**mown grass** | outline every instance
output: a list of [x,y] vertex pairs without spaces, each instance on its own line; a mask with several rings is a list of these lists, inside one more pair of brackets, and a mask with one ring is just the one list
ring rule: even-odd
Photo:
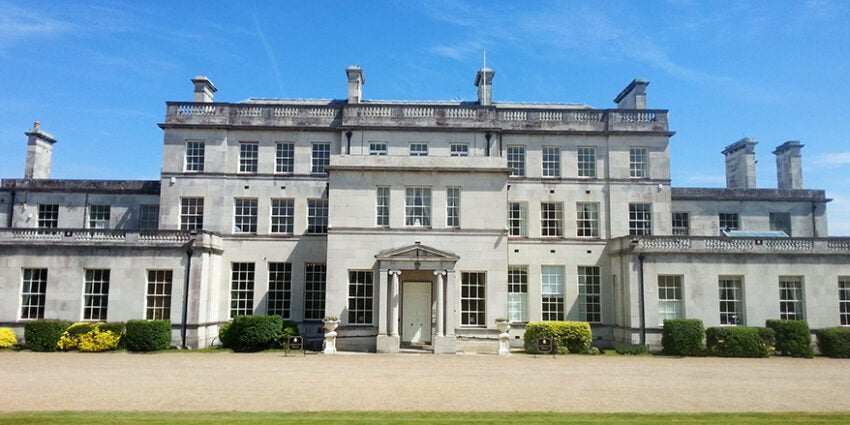
[[715,424],[757,425],[768,424],[850,424],[850,413],[819,414],[803,413],[768,413],[734,414],[711,413],[693,414],[582,414],[560,413],[461,413],[445,412],[441,413],[421,412],[405,413],[383,412],[304,412],[282,413],[245,413],[233,412],[217,413],[117,412],[25,412],[21,413],[0,413],[0,424],[54,424],[81,425],[116,424],[120,425],[143,424],[174,424],[179,425],[202,424],[243,424],[247,425],[280,424],[312,424],[339,423],[352,425],[357,424],[485,424],[512,423],[549,425],[554,424],[624,424],[631,425],[686,424],[690,425]]

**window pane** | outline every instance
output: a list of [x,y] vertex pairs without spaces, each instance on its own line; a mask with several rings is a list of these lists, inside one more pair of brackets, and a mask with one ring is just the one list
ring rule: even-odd
[[542,167],[543,169],[543,177],[560,177],[560,148],[556,146],[544,146],[542,151],[543,157]]
[[172,290],[172,281],[173,275],[171,270],[147,270],[146,320],[171,320],[170,314]]
[[232,263],[231,276],[231,289],[230,316],[231,318],[241,315],[253,315],[254,307],[253,303],[254,297],[255,267],[254,263]]
[[431,227],[431,189],[420,187],[406,187],[405,226],[427,227]]
[[528,322],[527,302],[528,282],[528,272],[526,266],[508,266],[508,320],[518,322]]
[[511,176],[517,176],[521,177],[526,175],[525,166],[525,146],[507,146],[507,156],[508,166],[511,170]]
[[325,315],[325,299],[326,277],[326,264],[305,263],[305,286],[304,309],[304,320],[322,320]]
[[541,236],[546,237],[558,237],[563,236],[562,228],[563,218],[562,203],[554,203],[546,202],[541,204]]
[[485,273],[481,272],[473,273],[461,272],[461,325],[468,326],[486,326],[485,316],[486,296]]
[[46,295],[48,270],[45,268],[24,268],[22,272],[21,307],[20,319],[43,319],[44,315]]
[[542,320],[547,321],[559,321],[564,320],[564,289],[563,266],[541,266],[541,300]]
[[294,143],[277,143],[276,148],[276,158],[275,173],[292,173],[294,170]]
[[269,284],[267,302],[267,315],[279,315],[286,319],[291,318],[291,291],[292,269],[290,263],[276,262],[271,262],[268,264],[269,270],[269,274],[268,278]]
[[373,289],[373,277],[374,273],[371,269],[364,271],[349,271],[348,317],[348,323],[353,324],[373,324],[373,302],[374,298]]
[[330,155],[330,143],[312,143],[312,162],[311,173],[318,174],[322,174],[326,173],[326,168],[329,163]]

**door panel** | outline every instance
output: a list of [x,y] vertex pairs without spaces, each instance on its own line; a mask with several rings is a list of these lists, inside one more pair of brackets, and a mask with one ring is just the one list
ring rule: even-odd
[[405,282],[402,297],[402,342],[419,343],[431,342],[431,282]]

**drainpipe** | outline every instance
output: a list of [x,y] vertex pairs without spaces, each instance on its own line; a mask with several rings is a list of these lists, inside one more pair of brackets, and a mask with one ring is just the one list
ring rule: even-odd
[[16,195],[16,194],[15,190],[11,191],[11,201],[9,206],[8,223],[7,227],[12,229],[13,223],[14,207]]
[[351,155],[351,138],[353,134],[353,132],[349,130],[345,134],[347,138],[347,146],[346,153],[347,155]]
[[490,141],[492,137],[492,134],[489,132],[488,131],[485,135],[486,143],[485,156],[489,157],[490,155]]
[[[187,326],[189,291],[191,266],[193,251],[193,244],[195,240],[193,236],[186,246],[187,261],[184,273],[184,288],[183,293],[182,314],[181,337],[181,345],[183,349],[187,349],[186,339],[187,341]],[[189,234],[196,233],[196,232],[193,231]]]
[[638,280],[639,278],[639,315],[640,337],[640,346],[646,346],[646,335],[645,312],[644,285],[644,255],[637,255],[639,271]]
[[818,237],[818,233],[816,225],[816,220],[815,216],[816,210],[817,207],[815,202],[813,200],[812,203],[812,210],[811,217],[813,229],[813,237],[817,238]]

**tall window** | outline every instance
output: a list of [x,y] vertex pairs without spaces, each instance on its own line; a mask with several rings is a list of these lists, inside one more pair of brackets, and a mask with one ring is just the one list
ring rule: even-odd
[[682,283],[683,277],[680,275],[658,275],[658,285],[659,325],[663,325],[664,320],[673,319],[680,319],[684,318],[684,314],[682,292]]
[[38,227],[43,229],[46,228],[57,228],[58,224],[59,206],[56,204],[39,204],[38,207]]
[[385,227],[389,226],[390,212],[390,188],[385,186],[378,186],[376,192],[376,225]]
[[386,156],[388,152],[387,142],[370,142],[370,146],[369,155],[374,156]]
[[409,149],[409,156],[428,156],[428,143],[411,143]]
[[592,178],[596,177],[596,147],[578,147],[577,154],[577,169],[579,177]]
[[588,237],[599,238],[599,203],[585,203],[581,202],[576,204],[577,216],[577,237]]
[[294,172],[294,143],[286,142],[278,142],[276,145],[275,170],[276,173],[290,173]]
[[312,143],[312,153],[311,160],[312,164],[311,169],[311,173],[318,174],[325,174],[330,158],[330,143]]
[[839,301],[839,307],[840,323],[842,326],[846,326],[850,325],[850,276],[843,276],[838,279]]
[[719,213],[719,226],[721,230],[740,230],[740,219],[738,213]]
[[348,324],[373,324],[373,302],[374,298],[373,291],[373,278],[374,272],[371,270],[363,271],[349,271],[348,310]]
[[788,236],[792,236],[791,222],[790,213],[775,213],[771,212],[773,213],[769,213],[770,230],[775,231],[782,231]]
[[240,149],[239,166],[239,172],[244,173],[256,173],[258,169],[258,143],[254,142],[240,142],[239,145]]
[[689,212],[672,212],[672,234],[676,236],[689,236]]
[[286,234],[293,234],[294,230],[294,200],[290,199],[271,199],[271,206],[270,229],[271,233]]
[[199,230],[203,228],[204,210],[204,198],[200,197],[189,197],[185,198],[181,198],[181,204],[180,227],[183,231]]
[[543,321],[564,321],[564,270],[562,266],[541,266],[541,299],[542,303],[541,308]]
[[257,233],[257,217],[258,219],[257,199],[242,199],[238,198],[234,200],[234,233]]
[[560,177],[560,148],[556,146],[544,146],[542,152],[542,173],[543,177]]
[[579,313],[583,320],[589,322],[598,323],[602,321],[601,316],[601,294],[600,271],[599,267],[593,266],[578,266],[578,273]]
[[205,143],[202,141],[187,141],[186,144],[185,159],[184,170],[188,172],[204,172]]
[[254,295],[255,267],[255,263],[232,263],[231,274],[230,318],[242,315],[252,315],[254,310],[253,303]]
[[511,176],[522,177],[526,175],[526,167],[525,160],[526,162],[525,146],[507,146],[507,158],[508,166],[511,170]]
[[554,202],[545,202],[541,204],[541,236],[546,237],[558,237],[563,236],[562,226],[563,220],[563,210],[562,203]]
[[528,271],[526,266],[508,266],[508,320],[515,322],[528,322],[527,302],[528,292]]
[[48,271],[46,268],[22,268],[21,314],[20,319],[43,319],[45,307],[47,279]]
[[745,325],[743,287],[743,279],[739,276],[724,276],[719,278],[719,299],[720,321],[720,325]]
[[172,281],[173,275],[171,270],[148,270],[147,275],[146,315],[146,320],[170,320],[171,316],[170,314],[172,293]]
[[485,294],[486,290],[485,273],[481,272],[462,272],[461,277],[461,325],[468,326],[486,326],[486,321],[485,317],[486,309],[486,298]]
[[780,319],[787,320],[805,320],[803,285],[803,280],[802,276],[779,276],[780,304]]
[[456,187],[449,187],[447,190],[446,212],[447,222],[447,227],[460,227],[460,188]]
[[509,235],[510,236],[528,237],[527,224],[527,203],[511,202],[509,205],[509,215],[508,219]]
[[328,219],[328,200],[324,199],[308,199],[308,213],[307,234],[323,234],[327,233]]
[[630,155],[629,169],[631,178],[648,178],[648,150],[644,147],[638,147],[629,149]]
[[468,144],[450,144],[450,156],[455,157],[466,157],[469,155],[468,148]]
[[281,262],[270,262],[268,265],[268,282],[269,284],[267,298],[267,315],[279,315],[284,318],[291,318],[291,288],[292,272],[291,263]]
[[140,214],[139,227],[142,230],[154,230],[158,229],[159,223],[159,205],[155,204],[141,204],[139,210]]
[[109,229],[110,225],[110,211],[111,209],[109,205],[89,205],[88,209],[89,211],[88,228],[97,229]]
[[406,187],[405,208],[405,226],[431,227],[431,189],[424,187]]
[[325,299],[326,277],[326,265],[315,263],[305,263],[305,284],[304,317],[305,320],[323,320],[325,313]]
[[106,269],[87,269],[85,272],[84,297],[83,320],[92,321],[107,321],[107,316],[110,277],[110,270]]
[[638,203],[640,204],[629,204],[629,235],[635,236],[652,235],[651,204]]

